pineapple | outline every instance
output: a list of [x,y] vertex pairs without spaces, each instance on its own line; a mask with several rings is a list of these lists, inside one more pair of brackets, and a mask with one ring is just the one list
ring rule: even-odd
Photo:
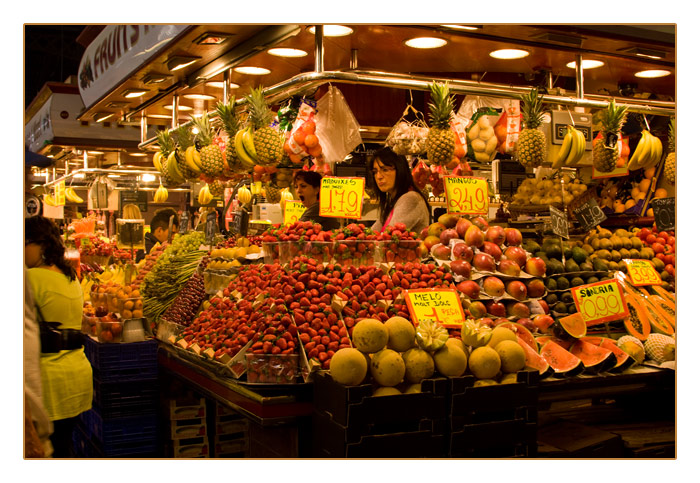
[[544,163],[546,152],[546,141],[544,132],[538,129],[542,124],[544,116],[542,103],[542,99],[537,94],[537,89],[532,89],[529,94],[521,96],[521,100],[523,103],[523,117],[525,128],[520,131],[516,147],[516,156],[519,162],[524,166],[528,168],[538,167]]
[[180,125],[174,132],[174,137],[177,142],[175,159],[176,159],[178,168],[181,174],[188,180],[194,180],[198,179],[198,173],[188,167],[183,153],[192,144],[192,140],[190,137],[189,130],[186,126]]
[[209,183],[208,184],[210,193],[215,197],[219,197],[223,195],[225,186],[220,180],[216,179]]
[[441,85],[434,82],[430,86],[432,102],[429,105],[430,122],[431,126],[426,139],[427,158],[430,163],[444,166],[452,162],[454,155],[456,144],[456,137],[450,126],[450,119],[454,105],[454,96],[449,96],[449,89],[446,83]]
[[664,167],[664,176],[670,183],[675,184],[676,178],[676,151],[675,153],[676,145],[676,122],[675,118],[671,118],[669,125],[668,142],[668,152]]
[[274,115],[267,105],[261,88],[253,88],[250,95],[247,98],[249,102],[249,119],[252,125],[254,131],[253,136],[253,142],[259,165],[264,166],[272,166],[281,162],[284,156],[284,135],[276,128],[270,126]]
[[192,123],[199,131],[197,135],[201,147],[199,151],[202,166],[202,170],[205,175],[211,178],[215,178],[223,175],[225,164],[224,155],[218,145],[213,143],[214,134],[214,130],[209,120],[208,116],[205,114],[199,117],[192,117]]
[[235,97],[231,96],[228,103],[218,102],[216,109],[224,130],[228,136],[225,149],[225,158],[228,169],[224,170],[227,175],[246,172],[246,168],[242,164],[237,154],[234,144],[234,138],[240,127],[238,117],[235,111]]
[[176,148],[175,142],[167,129],[157,131],[156,135],[158,144],[160,148],[160,152],[162,153],[161,168],[161,181],[164,186],[174,186],[180,184],[174,178],[168,168],[168,163],[169,159],[175,159],[170,157],[170,155]]
[[280,201],[281,197],[280,189],[274,184],[271,181],[264,186],[265,197],[269,203],[277,203]]
[[602,113],[601,121],[602,127],[602,137],[594,142],[592,156],[595,169],[603,173],[611,172],[616,166],[620,154],[616,143],[615,147],[611,147],[607,146],[607,140],[610,135],[617,136],[626,118],[626,106],[616,108],[614,98]]

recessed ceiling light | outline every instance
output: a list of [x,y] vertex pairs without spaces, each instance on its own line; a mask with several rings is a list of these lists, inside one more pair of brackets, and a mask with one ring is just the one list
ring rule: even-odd
[[167,66],[170,71],[174,71],[179,70],[192,64],[200,60],[200,57],[192,56],[175,55],[175,56],[169,58],[166,63]]
[[126,153],[130,156],[135,157],[144,157],[148,155],[145,153],[139,152],[135,152],[133,153]]
[[133,98],[140,97],[147,93],[148,91],[149,90],[139,89],[127,89],[123,91],[121,95],[126,98]]
[[523,58],[529,55],[529,51],[518,49],[501,49],[493,51],[489,54],[492,58],[502,59],[516,59]]
[[671,74],[671,72],[667,70],[646,70],[635,73],[635,77],[646,78],[655,78],[667,76]]
[[188,99],[199,100],[214,100],[218,99],[215,96],[206,94],[184,94],[183,97]]
[[[582,61],[582,68],[585,69],[590,69],[600,67],[604,65],[604,62],[596,60],[584,59]],[[569,62],[571,63],[566,64],[567,67],[575,69],[576,67],[576,61]]]
[[[193,110],[193,108],[185,105],[179,105],[178,108],[179,111],[189,111]],[[162,107],[167,110],[172,110],[173,108],[173,106],[169,104],[165,105]]]
[[158,84],[163,82],[167,80],[171,75],[151,73],[143,76],[142,82],[146,85]]
[[214,32],[206,32],[199,37],[194,42],[201,45],[220,45],[233,35],[230,34]]
[[[352,34],[354,30],[352,28],[340,25],[323,25],[323,35],[329,37],[335,37],[344,36]],[[311,26],[307,29],[310,33],[315,34],[315,26]]]
[[405,41],[404,43],[408,46],[414,48],[425,49],[429,49],[441,47],[447,44],[447,42],[445,39],[433,37],[417,37]]
[[234,68],[235,71],[239,73],[253,75],[265,75],[270,73],[271,71],[265,68],[250,66],[239,66]]
[[[216,88],[223,89],[224,85],[224,81],[209,81],[204,84],[210,87]],[[240,87],[241,86],[235,83],[230,83],[230,87],[231,89],[235,89]]]
[[303,57],[308,55],[306,51],[298,49],[290,48],[272,48],[267,50],[268,54],[281,57],[294,57],[292,58]]

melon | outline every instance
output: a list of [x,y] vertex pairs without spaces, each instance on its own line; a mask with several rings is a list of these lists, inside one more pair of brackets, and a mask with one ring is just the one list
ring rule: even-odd
[[662,297],[658,295],[650,295],[648,299],[657,310],[658,313],[664,317],[669,324],[673,326],[674,330],[676,327],[676,307],[675,302],[670,302]]
[[584,371],[585,367],[583,363],[580,359],[557,343],[553,340],[549,340],[540,350],[540,354],[554,370],[553,377],[572,377],[580,374]]
[[446,328],[436,321],[429,320],[425,320],[420,322],[416,330],[416,342],[419,347],[427,351],[431,352],[439,350],[445,343],[449,337],[449,334]]
[[478,379],[493,379],[500,371],[501,362],[498,353],[491,347],[487,345],[474,349],[471,353],[468,360],[469,371]]
[[335,353],[330,362],[330,374],[333,380],[340,384],[351,386],[358,385],[362,383],[367,373],[368,364],[365,355],[355,348],[343,348]]
[[499,343],[504,340],[508,340],[517,341],[517,337],[515,333],[511,328],[507,326],[503,326],[499,325],[493,329],[491,337],[487,345],[490,347],[495,347]]
[[548,377],[552,374],[553,370],[542,356],[522,339],[518,339],[518,342],[523,349],[525,354],[525,367],[539,371],[540,379],[544,379]]
[[354,346],[360,351],[364,353],[372,353],[377,352],[384,348],[388,342],[389,336],[387,327],[380,321],[376,319],[369,319],[361,319],[354,327],[352,334],[352,341]]
[[384,323],[388,331],[388,337],[387,348],[402,352],[406,351],[414,345],[416,332],[414,324],[404,317],[396,316],[388,319]]
[[411,383],[418,383],[424,379],[432,377],[435,370],[434,360],[431,354],[419,348],[412,348],[402,354],[405,366],[405,373],[404,377],[406,382]]
[[457,377],[463,375],[467,368],[468,360],[467,354],[463,347],[462,342],[455,339],[450,340],[455,340],[460,344],[451,343],[447,343],[440,349],[433,354],[435,368],[440,375],[447,377]]
[[676,344],[675,339],[663,334],[653,333],[652,332],[644,343],[645,351],[648,357],[658,364],[671,360],[675,360],[675,350]]
[[596,374],[602,372],[606,372],[613,368],[617,363],[617,359],[615,355],[612,351],[586,341],[579,339],[573,343],[570,352],[581,360],[585,367],[585,372]]
[[521,339],[527,343],[533,350],[537,351],[537,343],[534,336],[531,331],[521,324],[514,322],[504,322],[496,326],[498,327],[506,327],[513,331],[516,334],[517,338]]
[[399,390],[395,387],[389,387],[381,386],[376,388],[373,392],[372,396],[374,397],[396,395],[400,395],[402,394],[400,390]]
[[383,349],[373,355],[370,366],[370,371],[375,381],[381,386],[392,387],[402,382],[405,374],[405,364],[403,359],[399,353],[391,349]]
[[616,365],[608,371],[612,372],[621,372],[630,367],[635,363],[635,359],[629,354],[619,347],[617,346],[617,342],[613,339],[605,337],[587,337],[580,339],[585,341],[611,351],[616,356]]
[[522,370],[525,366],[526,358],[524,350],[517,341],[505,340],[501,342],[494,348],[498,354],[501,360],[501,371],[505,373],[513,373]]

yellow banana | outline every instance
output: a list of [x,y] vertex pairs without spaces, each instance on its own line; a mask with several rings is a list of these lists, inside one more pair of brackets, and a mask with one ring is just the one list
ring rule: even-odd
[[565,165],[570,166],[577,162],[580,151],[581,138],[577,134],[578,130],[572,127],[571,130],[572,139],[572,143],[570,151],[565,161]]
[[642,131],[642,136],[637,145],[634,152],[633,152],[628,164],[628,168],[630,171],[638,169],[642,167],[641,158],[646,157],[650,146],[647,135],[648,131]]
[[577,156],[575,160],[572,164],[574,164],[581,160],[585,152],[586,148],[586,139],[584,133],[578,129],[574,129],[576,135],[579,139],[578,150]]
[[67,189],[66,187],[66,198],[70,201],[74,203],[82,203],[84,200],[79,196],[77,194],[72,187],[68,187]]
[[195,164],[200,172],[202,171],[202,165],[200,153],[195,149],[192,154],[193,156],[193,160]]
[[254,162],[256,164],[258,164],[258,159],[256,151],[254,146],[254,142],[253,133],[250,127],[244,131],[243,137],[242,135],[243,146],[246,152],[249,156]]
[[234,146],[237,154],[242,163],[248,167],[248,168],[252,168],[256,163],[248,154],[245,149],[243,145],[243,137],[246,131],[243,129],[237,132],[234,138]]
[[43,197],[43,202],[50,206],[56,206],[55,200],[54,199],[52,195],[48,194],[44,194]]
[[163,154],[161,151],[157,151],[153,156],[152,160],[153,164],[153,165],[158,171],[162,173],[163,171],[162,162]]
[[552,166],[553,169],[557,169],[564,165],[567,158],[572,147],[573,136],[571,130],[571,126],[567,126],[567,132],[563,139],[563,141],[556,159]]
[[655,166],[660,162],[663,154],[663,146],[660,139],[650,133],[649,136],[651,143],[651,153],[647,162],[642,167],[646,169],[647,168]]
[[176,157],[177,155],[176,151],[172,151],[168,157],[167,163],[167,167],[168,173],[173,179],[176,183],[181,184],[185,182],[185,178],[179,169],[177,165],[177,161]]
[[196,152],[196,148],[193,144],[186,149],[185,153],[185,157],[186,165],[194,172],[198,174],[201,173],[201,168],[195,163],[194,158],[194,152]]
[[209,186],[207,183],[206,185],[201,188],[199,193],[198,196],[198,200],[199,204],[203,205],[207,205],[208,204],[212,201],[213,197],[213,196],[210,191]]

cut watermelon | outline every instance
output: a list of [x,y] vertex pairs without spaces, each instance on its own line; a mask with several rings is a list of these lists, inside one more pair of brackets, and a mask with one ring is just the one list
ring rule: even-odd
[[516,336],[524,341],[535,351],[537,351],[538,347],[533,335],[526,327],[521,324],[513,322],[504,322],[496,326],[503,326],[507,327],[515,332]]
[[553,340],[549,340],[540,350],[540,354],[545,360],[554,370],[553,377],[572,377],[580,374],[584,371],[585,367],[582,361],[576,356],[564,348]]
[[539,371],[540,379],[544,379],[552,375],[554,371],[544,358],[525,341],[522,338],[518,337],[517,341],[521,346],[525,352],[526,361],[525,362],[526,367]]
[[621,372],[632,366],[635,362],[634,358],[632,357],[618,346],[616,340],[606,337],[602,337],[598,345],[613,352],[617,360],[616,366],[609,371],[614,372]]
[[579,339],[570,347],[570,352],[581,360],[585,367],[585,372],[595,374],[608,371],[616,366],[617,359],[614,353],[610,350],[583,340]]

